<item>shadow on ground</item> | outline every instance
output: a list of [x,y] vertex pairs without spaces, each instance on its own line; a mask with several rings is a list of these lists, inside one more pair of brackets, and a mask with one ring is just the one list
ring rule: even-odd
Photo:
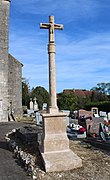
[[8,145],[8,143],[4,141],[0,141],[0,148],[2,149],[9,150]]

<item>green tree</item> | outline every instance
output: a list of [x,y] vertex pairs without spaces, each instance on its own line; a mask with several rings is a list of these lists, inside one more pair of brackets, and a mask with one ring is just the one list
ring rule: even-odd
[[107,94],[110,95],[110,83],[106,83],[107,89]]
[[28,106],[29,102],[30,94],[29,83],[27,79],[26,78],[22,78],[22,105]]
[[77,93],[77,105],[78,109],[83,109],[87,103],[91,102],[91,98],[89,94],[87,95],[83,95],[85,96],[79,95]]
[[37,101],[40,111],[42,108],[43,103],[47,103],[48,107],[49,105],[49,94],[45,88],[40,86],[39,86],[35,88],[32,88],[30,96],[33,98],[36,97],[37,99]]
[[64,92],[58,97],[57,102],[58,106],[60,110],[68,110],[72,111],[76,109],[77,107],[77,98],[75,94],[73,93],[64,93]]
[[103,101],[107,101],[108,99],[107,95],[101,92],[98,92],[94,90],[93,92],[92,90],[91,97],[91,102],[98,102]]
[[106,94],[110,94],[110,83],[106,83],[102,82],[103,83],[98,83],[97,86],[92,88],[91,90],[93,90],[100,93]]

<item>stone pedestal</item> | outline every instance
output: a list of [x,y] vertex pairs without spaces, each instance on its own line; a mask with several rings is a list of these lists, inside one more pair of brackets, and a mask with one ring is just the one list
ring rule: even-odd
[[43,133],[44,131],[42,142],[40,149],[43,159],[46,173],[47,172],[62,171],[64,171],[80,167],[82,166],[82,160],[75,154],[69,149],[69,141],[67,137],[66,130],[66,114],[64,113],[57,112],[57,114],[52,114],[46,113],[48,114],[42,114],[43,120]]

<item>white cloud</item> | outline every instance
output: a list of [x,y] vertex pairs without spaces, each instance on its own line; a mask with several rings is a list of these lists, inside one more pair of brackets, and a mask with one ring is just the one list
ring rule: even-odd
[[[82,87],[91,88],[97,84],[99,82],[109,82],[110,71],[109,73],[110,66],[110,62],[109,64],[110,58],[110,34],[99,34],[101,35],[94,36],[87,39],[79,42],[75,44],[74,42],[67,45],[64,45],[57,47],[58,51],[57,64],[57,72],[58,88],[62,86],[61,80],[62,82],[63,80],[63,87],[65,81],[65,88],[71,87],[72,88],[80,88]],[[63,58],[62,56],[63,53]]]
[[[64,34],[62,35],[60,40],[60,44],[57,45],[56,63],[57,73],[57,87],[58,91],[61,91],[61,89],[70,87],[73,88],[79,88],[83,87],[92,88],[96,84],[99,82],[105,81],[109,81],[110,72],[109,74],[110,65],[109,60],[110,62],[110,34],[102,33],[104,34],[99,34],[91,36],[84,40],[81,40],[77,42],[72,42],[74,41],[69,42],[69,40],[68,36]],[[42,44],[42,40],[40,40],[41,37],[34,39],[31,37],[19,37],[13,36],[13,39],[11,36],[11,40],[10,45],[12,50],[12,54],[13,54],[21,60],[23,60],[24,67],[23,69],[23,73],[24,77],[26,77],[30,79],[30,84],[32,88],[36,83],[36,86],[41,83],[42,84],[46,87],[48,86],[48,63],[47,46],[46,42]],[[37,40],[38,40],[39,43],[37,45]]]
[[59,0],[61,1],[55,0],[42,0],[44,1],[38,0],[23,0],[22,3],[18,0],[17,0],[14,2],[20,12],[20,13],[24,14],[26,13],[40,15],[52,15],[56,14],[56,19],[59,19],[60,16],[64,21],[70,22],[77,19],[92,17],[96,16],[96,14],[98,14],[99,1],[91,0],[67,0]]
[[[110,71],[109,73],[110,65],[110,34],[109,29],[103,30],[101,34],[99,30],[94,32],[88,28],[89,24],[89,21],[87,21],[86,27],[87,28],[83,27],[82,21],[94,18],[99,18],[102,10],[108,9],[110,6],[110,2],[108,5],[109,0],[105,0],[102,4],[100,0],[59,0],[43,0],[45,1],[37,0],[24,0],[21,2],[18,0],[12,1],[13,9],[15,5],[18,13],[16,18],[15,16],[12,26],[10,34],[10,52],[13,55],[24,64],[23,71],[23,76],[29,79],[31,87],[40,85],[48,88],[48,56],[47,51],[48,35],[48,31],[40,30],[38,22],[42,20],[43,22],[48,21],[48,17],[51,13],[55,15],[55,22],[64,24],[64,31],[59,31],[55,32],[56,44],[56,57],[57,79],[57,90],[58,92],[66,88],[91,88],[99,82],[105,81],[105,82],[109,81]],[[24,18],[26,25],[21,24],[20,28],[15,27],[17,23],[23,20],[24,14],[27,19]],[[32,23],[30,28],[31,17],[33,21],[33,19],[37,18],[36,25]],[[76,20],[76,22],[80,19],[81,22],[79,22],[78,27],[73,25]],[[101,18],[103,18],[104,14],[103,12]],[[93,26],[95,26],[93,20]],[[30,20],[27,18],[30,17]]]

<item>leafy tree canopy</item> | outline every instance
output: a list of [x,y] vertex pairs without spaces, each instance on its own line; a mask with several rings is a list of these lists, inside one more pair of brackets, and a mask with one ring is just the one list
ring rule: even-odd
[[29,87],[29,83],[27,79],[26,78],[22,78],[22,104],[24,105],[28,105],[29,99],[30,90]]
[[39,86],[35,88],[32,88],[31,95],[32,98],[36,97],[37,98],[37,102],[39,106],[40,111],[42,108],[43,103],[47,103],[49,106],[49,94],[45,88],[40,86]]
[[91,94],[91,102],[95,102],[106,101],[108,100],[108,96],[104,93],[93,90]]
[[75,110],[77,102],[77,98],[75,94],[73,93],[65,93],[63,92],[60,96],[59,98],[58,96],[58,106],[60,110],[68,110],[72,111]]
[[106,83],[102,82],[103,83],[98,83],[97,86],[92,88],[91,90],[93,90],[97,92],[99,92],[105,94],[110,95],[110,83]]

